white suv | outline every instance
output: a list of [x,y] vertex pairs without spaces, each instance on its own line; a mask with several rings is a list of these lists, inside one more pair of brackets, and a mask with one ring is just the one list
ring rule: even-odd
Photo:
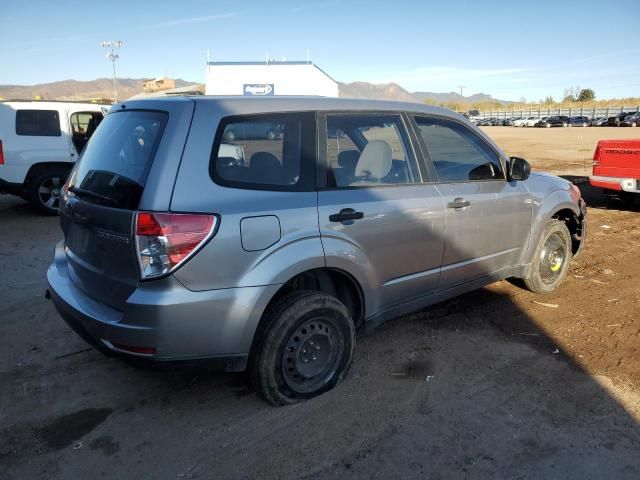
[[59,192],[74,163],[89,139],[103,118],[109,106],[87,103],[28,101],[0,101],[0,192],[17,195],[32,203],[37,209],[46,214],[57,214],[59,201]]

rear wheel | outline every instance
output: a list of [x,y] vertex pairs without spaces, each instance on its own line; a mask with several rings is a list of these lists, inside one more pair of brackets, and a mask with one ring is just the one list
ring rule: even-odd
[[535,252],[528,277],[523,279],[528,289],[535,293],[549,293],[554,291],[560,286],[567,276],[570,262],[572,258],[572,245],[570,233],[565,223],[556,219],[551,219],[546,226]]
[[258,333],[257,342],[252,352],[250,375],[253,386],[266,401],[277,406],[291,404],[317,396],[333,388],[345,375],[351,363],[355,342],[355,328],[347,308],[335,298],[321,292],[306,290],[294,292],[281,298],[265,312],[264,323]]
[[69,171],[67,168],[52,166],[41,169],[29,182],[29,199],[33,206],[39,211],[47,215],[57,215],[60,201],[60,196],[62,187],[68,175]]

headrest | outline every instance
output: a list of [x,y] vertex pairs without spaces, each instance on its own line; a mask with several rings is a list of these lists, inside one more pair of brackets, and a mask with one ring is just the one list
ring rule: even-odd
[[361,154],[358,161],[355,172],[355,177],[360,177],[369,176],[378,180],[385,177],[390,173],[392,166],[392,152],[390,147],[385,141],[379,140],[372,140],[366,145]]
[[352,170],[355,170],[360,154],[357,150],[346,150],[342,151],[338,154],[337,161],[339,166],[343,168],[348,168]]
[[266,152],[256,152],[251,156],[249,166],[252,169],[263,169],[267,170],[272,169],[279,169],[281,166],[280,161],[273,154]]

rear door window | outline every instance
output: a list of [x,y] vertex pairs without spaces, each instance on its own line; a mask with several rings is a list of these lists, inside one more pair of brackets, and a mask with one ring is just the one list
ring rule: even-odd
[[210,162],[210,173],[213,180],[220,184],[233,187],[275,190],[306,190],[313,186],[315,132],[314,113],[284,114],[243,116],[224,119],[219,127]]
[[120,208],[131,209],[137,208],[151,166],[169,115],[165,112],[125,110],[110,114],[103,120],[88,144],[69,181],[69,190],[86,200]]
[[16,134],[23,136],[61,136],[60,118],[57,110],[16,110]]
[[401,116],[396,114],[327,114],[326,119],[326,153],[328,172],[327,183],[329,187],[373,187],[383,185],[394,185],[420,183],[420,178],[415,161],[411,153]]

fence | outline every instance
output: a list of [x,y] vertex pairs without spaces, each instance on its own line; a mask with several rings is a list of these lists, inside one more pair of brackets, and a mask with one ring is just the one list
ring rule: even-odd
[[572,108],[545,108],[540,105],[533,105],[528,108],[518,108],[498,110],[485,110],[479,111],[481,118],[503,118],[526,117],[540,117],[556,115],[577,116],[586,116],[591,118],[610,117],[624,112],[633,113],[640,111],[640,106],[624,106],[624,105],[612,107]]

